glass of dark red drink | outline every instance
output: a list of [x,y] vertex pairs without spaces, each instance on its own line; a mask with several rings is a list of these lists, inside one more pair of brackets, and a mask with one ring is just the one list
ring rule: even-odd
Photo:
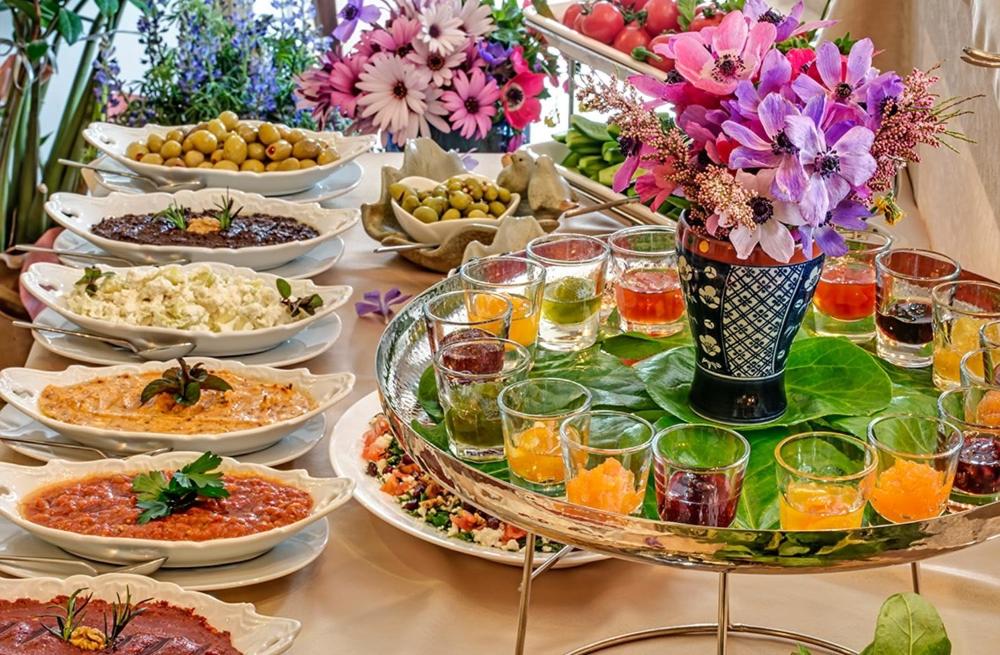
[[884,232],[872,226],[866,230],[840,230],[848,249],[847,253],[839,257],[827,257],[813,299],[813,326],[818,335],[845,337],[857,343],[867,342],[875,336],[876,273],[875,268],[875,257],[891,247],[891,238]]
[[665,521],[717,527],[728,527],[735,517],[751,447],[746,439],[733,430],[706,425],[678,425],[661,430],[653,440],[654,477],[659,517]]
[[950,498],[950,505],[955,511],[990,503],[1000,500],[1000,386],[979,384],[946,391],[939,396],[938,407],[941,418],[956,426],[963,433],[963,444],[959,455],[954,484]]
[[876,349],[879,357],[895,365],[908,368],[928,367],[933,361],[933,317],[931,292],[936,285],[957,279],[961,269],[957,262],[943,254],[917,249],[892,249],[876,255]]
[[682,331],[685,306],[677,268],[677,254],[674,228],[665,226],[640,226],[620,230],[609,237],[615,275],[614,289],[615,301],[623,329],[655,336],[666,336]]

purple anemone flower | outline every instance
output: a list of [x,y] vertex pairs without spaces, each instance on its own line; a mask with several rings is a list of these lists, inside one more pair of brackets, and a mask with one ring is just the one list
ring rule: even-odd
[[502,43],[494,41],[483,41],[478,44],[478,51],[479,55],[489,66],[494,67],[501,65],[508,60],[512,52],[512,48],[506,48]]
[[824,27],[834,25],[837,21],[829,20],[817,21],[806,23],[801,23],[801,18],[804,12],[804,1],[800,0],[794,5],[787,16],[782,14],[762,0],[746,0],[743,10],[744,15],[755,21],[771,23],[776,27],[776,43],[783,41],[791,37]]
[[796,100],[791,92],[789,84],[792,74],[791,64],[781,52],[775,49],[768,52],[762,63],[758,85],[746,80],[739,82],[735,91],[736,101],[729,104],[732,111],[752,120],[757,118],[758,106],[764,98],[773,93],[786,94],[788,100]]
[[[758,108],[758,119],[765,135],[764,139],[746,126],[731,120],[723,124],[723,130],[740,144],[730,155],[729,165],[734,168],[747,169],[759,168],[776,170],[771,192],[777,198],[787,201],[795,201],[802,197],[807,182],[806,175],[799,158],[800,148],[792,140],[787,131],[787,120],[792,117],[802,117],[797,107],[778,94],[770,94],[761,101]],[[821,113],[822,107],[815,107],[820,103],[815,103],[806,110]],[[808,123],[815,125],[812,118],[805,118]]]
[[843,124],[833,125],[826,134],[818,124],[818,117],[810,113],[808,105],[804,115],[787,117],[785,133],[790,141],[798,150],[798,157],[807,180],[800,202],[803,216],[810,225],[817,226],[824,222],[829,211],[840,203],[852,190],[863,194],[868,191],[863,187],[876,170],[876,163],[870,152],[875,133],[863,126],[857,125],[845,130]]
[[340,21],[332,33],[337,40],[343,42],[349,40],[355,30],[359,21],[371,24],[375,23],[380,17],[380,12],[377,7],[364,4],[364,0],[349,0],[338,14]]
[[804,225],[797,227],[797,232],[801,242],[804,253],[808,256],[812,255],[814,242],[827,256],[836,257],[844,255],[848,252],[848,247],[842,235],[837,231],[837,227],[854,230],[864,230],[867,226],[866,220],[870,215],[869,209],[861,203],[851,200],[845,200],[827,214],[825,221],[820,226]]
[[808,75],[799,75],[792,84],[793,88],[802,100],[807,101],[819,96],[824,96],[833,102],[843,104],[856,110],[860,116],[865,113],[860,104],[866,102],[869,83],[878,75],[877,70],[871,66],[874,49],[872,41],[867,38],[858,41],[853,45],[847,59],[846,67],[842,65],[841,55],[837,46],[831,42],[823,42],[817,49],[815,65],[823,83],[818,82]]
[[881,125],[888,99],[897,99],[902,95],[904,88],[903,80],[895,72],[886,72],[873,79],[868,86],[865,106],[868,114],[867,126],[875,132],[881,127]]

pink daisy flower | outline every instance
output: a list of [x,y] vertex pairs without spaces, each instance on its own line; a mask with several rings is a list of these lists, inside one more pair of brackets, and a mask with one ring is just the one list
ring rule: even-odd
[[352,118],[356,115],[358,96],[362,93],[356,86],[361,72],[369,58],[356,55],[345,60],[339,59],[335,53],[328,52],[323,55],[322,66],[305,71],[297,80],[297,98],[296,107],[310,111],[313,117],[322,128],[330,118],[335,108],[345,117]]
[[456,72],[453,79],[453,91],[447,91],[442,96],[443,105],[451,112],[451,122],[453,127],[458,130],[463,138],[470,139],[475,135],[482,139],[489,133],[496,110],[496,102],[500,96],[500,90],[494,78],[487,79],[482,70],[474,69],[469,77],[461,70]]
[[377,47],[376,52],[386,52],[403,57],[413,51],[413,44],[421,30],[420,23],[416,20],[404,17],[397,17],[385,30],[377,30],[372,36],[372,42]]
[[427,109],[427,92],[430,82],[430,73],[407,63],[400,57],[380,52],[372,58],[363,69],[356,87],[365,93],[358,100],[362,118],[371,118],[374,126],[378,129],[390,132],[397,143],[404,143],[407,134],[416,134],[420,127],[421,116]]
[[447,55],[431,51],[425,43],[419,39],[413,42],[413,51],[406,56],[407,61],[430,72],[433,84],[437,86],[445,86],[452,80],[453,70],[462,64],[466,57],[465,52],[458,50]]
[[756,74],[764,55],[773,45],[776,34],[776,26],[765,22],[759,22],[750,27],[741,11],[731,11],[716,28],[679,34],[671,43],[676,60],[676,70],[695,87],[716,95],[729,95],[734,91],[740,81],[753,78]]

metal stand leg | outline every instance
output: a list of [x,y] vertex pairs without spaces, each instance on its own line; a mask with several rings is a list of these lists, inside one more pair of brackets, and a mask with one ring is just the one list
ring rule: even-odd
[[575,108],[575,94],[576,88],[575,77],[577,65],[575,59],[567,57],[568,77],[567,89],[568,95],[568,120],[573,116]]
[[514,655],[524,655],[528,612],[529,608],[536,537],[534,533],[528,532],[526,539],[525,552],[520,589],[520,595],[516,641]]
[[910,564],[911,572],[911,579],[913,592],[917,594],[921,594],[921,582],[919,564],[918,562],[913,562]]
[[531,579],[534,580],[557,564],[563,558],[577,549],[575,547],[567,545],[552,555],[540,565],[534,569],[531,575]]
[[728,572],[722,572],[719,577],[718,605],[717,628],[717,655],[726,655],[727,651],[728,632],[730,628],[729,615],[729,605]]

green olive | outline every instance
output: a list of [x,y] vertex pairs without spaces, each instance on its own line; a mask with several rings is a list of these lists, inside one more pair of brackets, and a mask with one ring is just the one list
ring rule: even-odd
[[146,146],[150,152],[159,152],[162,146],[165,141],[163,137],[157,134],[150,134],[146,142]]
[[192,145],[198,150],[204,154],[208,155],[215,151],[218,146],[218,140],[215,134],[206,130],[198,130],[191,135]]
[[474,211],[479,211],[485,214],[489,212],[489,205],[482,201],[471,204],[469,207],[469,212]]
[[299,170],[300,162],[297,158],[293,157],[286,157],[279,162],[278,171],[292,171]]
[[264,163],[256,159],[245,159],[240,166],[240,170],[250,172],[261,173],[265,171]]
[[498,187],[497,191],[498,195],[498,200],[506,204],[511,202],[511,192],[507,189],[503,187]]
[[266,146],[278,141],[281,137],[278,128],[271,123],[264,122],[257,127],[259,141]]
[[449,204],[447,199],[436,196],[426,199],[424,204],[433,208],[439,215],[449,209]]
[[317,157],[317,161],[319,165],[323,165],[331,163],[338,160],[340,158],[338,153],[332,148],[328,147],[323,149]]
[[164,162],[163,158],[157,153],[147,153],[141,157],[141,162],[147,164],[162,165]]
[[126,155],[131,159],[140,160],[150,152],[147,146],[139,142],[131,142],[126,149]]
[[292,152],[292,145],[284,140],[278,140],[268,145],[266,149],[266,156],[273,161],[281,161],[290,157]]
[[238,165],[243,163],[246,159],[248,154],[248,147],[245,141],[239,135],[234,133],[229,136],[226,140],[223,147],[225,158],[232,161]]
[[498,195],[498,189],[494,185],[490,184],[486,186],[483,192],[483,198],[489,202],[497,201]]
[[398,202],[403,198],[409,188],[409,187],[401,183],[397,182],[389,185],[389,189],[390,197]]
[[163,164],[169,167],[187,167],[183,159],[179,157],[174,157],[166,160]]
[[183,154],[184,161],[187,167],[193,168],[205,161],[205,156],[199,151],[195,150],[191,150]]
[[214,164],[225,159],[225,154],[223,149],[219,148],[211,153],[209,160]]
[[479,209],[473,209],[467,214],[467,218],[487,218],[487,214]]
[[414,195],[405,195],[400,205],[406,211],[411,212],[420,206],[420,202],[418,198]]
[[449,204],[460,211],[463,211],[468,208],[472,201],[471,197],[467,194],[459,190],[454,190],[449,196]]
[[281,139],[288,141],[291,130],[287,126],[279,124],[277,127]]
[[257,142],[247,143],[247,157],[251,159],[263,161],[266,156],[266,147],[262,144]]
[[462,218],[461,212],[454,208],[448,208],[441,216],[441,221],[450,220],[454,220]]
[[422,201],[425,200],[431,196],[430,192],[425,190],[422,190],[417,193],[418,198]]
[[494,202],[489,203],[489,213],[496,217],[500,216],[508,209],[504,204],[497,201],[492,201]]
[[478,201],[483,198],[483,189],[478,185],[471,185],[467,187],[467,192],[472,199]]
[[299,162],[299,169],[305,169],[312,168],[317,166],[316,160],[312,159],[301,159]]
[[169,131],[162,137],[164,141],[171,140],[182,142],[184,139],[185,135],[180,129],[174,129]]
[[211,169],[215,167],[214,166],[211,162],[207,161],[203,161],[202,163],[198,164],[197,168],[207,169]]
[[424,223],[433,223],[438,221],[439,219],[438,213],[432,208],[427,206],[421,206],[412,211],[412,215],[418,220]]
[[182,152],[182,148],[181,143],[173,140],[169,140],[164,142],[158,150],[159,154],[165,159],[177,158],[181,156]]
[[265,167],[265,171],[270,172],[277,171],[280,164],[280,162],[273,161],[268,163]]
[[226,130],[234,130],[239,123],[239,118],[235,112],[228,110],[219,113],[218,119],[224,126]]
[[447,188],[451,191],[457,191],[463,189],[463,185],[461,180],[453,178],[450,178],[446,183]]
[[293,145],[305,139],[306,137],[305,133],[300,129],[297,128],[288,130],[287,135],[283,137]]
[[190,151],[196,150],[192,136],[188,135],[183,138],[182,145],[182,150],[185,154]]
[[291,141],[293,148],[292,155],[300,159],[315,159],[319,154],[321,150],[320,144],[316,140],[308,138],[304,138],[297,141]]
[[221,120],[217,119],[210,120],[206,126],[206,130],[212,133],[220,141],[226,137],[228,130]]
[[236,132],[248,145],[257,141],[258,137],[258,132],[256,128],[245,124],[241,124],[237,127]]
[[440,184],[433,189],[432,194],[436,197],[440,197],[447,198],[449,189],[444,184]]
[[213,168],[218,169],[232,171],[239,171],[239,166],[235,163],[226,159],[222,159],[214,164]]

